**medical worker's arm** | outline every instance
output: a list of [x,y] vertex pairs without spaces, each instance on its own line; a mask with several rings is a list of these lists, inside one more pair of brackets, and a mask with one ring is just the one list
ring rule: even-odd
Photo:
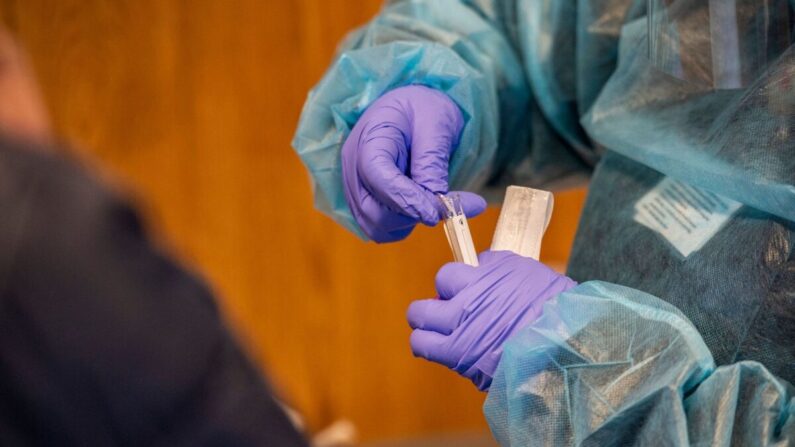
[[[406,236],[415,223],[432,221],[417,204],[430,200],[425,197],[402,198],[400,186],[372,184],[372,179],[355,179],[368,171],[366,154],[372,151],[357,141],[352,144],[351,168],[345,167],[346,155],[340,156],[343,145],[364,112],[384,94],[402,86],[420,84],[434,90],[450,103],[458,106],[463,124],[437,116],[434,120],[443,127],[450,127],[450,133],[443,135],[440,156],[432,160],[433,171],[447,177],[449,157],[449,184],[428,183],[414,177],[413,166],[405,161],[412,155],[411,127],[389,121],[374,121],[372,125],[387,124],[399,138],[394,142],[409,149],[383,151],[400,173],[429,193],[444,192],[448,188],[478,191],[505,171],[506,166],[526,162],[534,139],[540,136],[539,131],[550,131],[538,114],[531,116],[533,104],[515,39],[515,14],[498,14],[496,2],[480,2],[481,6],[458,0],[416,0],[391,2],[368,24],[349,36],[332,66],[307,99],[293,144],[310,172],[315,185],[316,205],[351,230],[379,241],[395,240]],[[583,166],[573,158],[563,164],[541,158],[530,170],[536,170],[537,185],[560,178]],[[439,109],[437,98],[428,91],[428,95],[400,96],[401,110],[419,110],[429,115]],[[373,197],[375,204],[366,200],[350,196],[356,195]],[[545,150],[554,145],[547,137]],[[531,126],[539,129],[530,137]]]
[[224,323],[210,290],[194,275],[187,272],[155,247],[131,208],[64,157],[0,140],[0,371],[0,445],[260,445],[301,446],[305,444],[273,398],[259,371],[247,358]]
[[795,395],[790,384],[771,375],[760,363],[742,362],[716,369],[711,355],[696,329],[676,308],[652,296],[630,288],[596,281],[577,285],[532,260],[504,253],[489,253],[477,269],[455,263],[444,267],[436,278],[440,300],[415,302],[409,310],[412,348],[417,355],[442,363],[482,385],[483,375],[494,370],[484,410],[495,438],[504,446],[561,445],[639,445],[779,446],[795,444]]

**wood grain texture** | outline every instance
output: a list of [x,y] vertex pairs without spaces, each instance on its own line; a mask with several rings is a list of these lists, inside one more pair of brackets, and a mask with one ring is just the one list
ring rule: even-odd
[[[380,7],[381,0],[220,1],[0,0],[0,18],[18,37],[31,55],[58,133],[114,183],[122,185],[137,198],[158,237],[185,262],[204,274],[217,291],[233,327],[285,399],[303,412],[313,430],[342,417],[352,420],[365,440],[459,430],[486,430],[480,407],[485,396],[443,368],[411,357],[405,313],[410,300],[432,296],[435,271],[451,257],[441,228],[419,228],[406,243],[378,246],[362,242],[313,209],[308,175],[289,146],[305,95],[329,65],[336,44],[348,30],[367,21]],[[557,195],[556,211],[541,257],[557,265],[565,265],[584,194],[578,191]],[[488,247],[498,212],[493,209],[471,223],[478,248]]]

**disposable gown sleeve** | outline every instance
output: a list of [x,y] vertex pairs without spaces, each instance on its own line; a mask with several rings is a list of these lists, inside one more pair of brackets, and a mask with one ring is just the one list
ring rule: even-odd
[[451,189],[480,190],[506,161],[527,148],[526,117],[529,93],[520,59],[508,35],[508,28],[489,8],[461,0],[414,0],[389,2],[372,21],[346,38],[340,47],[337,58],[322,79],[309,93],[292,143],[313,179],[316,207],[355,233],[361,235],[344,198],[340,158],[341,147],[350,130],[367,107],[385,92],[403,85],[422,84],[442,91],[455,101],[463,111],[466,123],[460,142],[451,160],[450,169]]
[[759,362],[741,362],[716,369],[710,353],[696,329],[675,307],[637,290],[602,282],[586,282],[546,303],[542,317],[507,343],[484,408],[492,432],[502,446],[567,445],[645,445],[783,446],[795,443],[795,402],[792,385],[773,376]]

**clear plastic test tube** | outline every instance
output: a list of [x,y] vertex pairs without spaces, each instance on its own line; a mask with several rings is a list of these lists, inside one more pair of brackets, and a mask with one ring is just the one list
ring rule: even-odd
[[462,207],[459,195],[455,193],[446,195],[438,194],[443,207],[445,219],[444,220],[444,229],[455,261],[464,263],[473,266],[478,266],[478,261],[476,252],[467,220]]

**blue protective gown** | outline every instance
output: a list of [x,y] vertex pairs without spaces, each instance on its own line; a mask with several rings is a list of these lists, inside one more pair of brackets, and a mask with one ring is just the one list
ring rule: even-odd
[[[538,322],[508,343],[484,409],[493,432],[503,445],[610,445],[787,445],[795,443],[795,403],[789,383],[795,379],[795,172],[795,93],[795,50],[789,48],[744,89],[711,90],[661,72],[648,59],[646,0],[414,0],[388,2],[378,16],[346,38],[332,67],[308,97],[293,144],[313,177],[317,207],[360,235],[343,196],[339,152],[344,139],[366,107],[387,90],[416,82],[446,92],[463,110],[467,123],[451,164],[451,188],[498,192],[508,183],[555,189],[591,176],[590,190],[567,274],[584,284],[551,302]],[[684,258],[665,239],[633,218],[635,203],[668,176],[744,205],[697,251]]]

